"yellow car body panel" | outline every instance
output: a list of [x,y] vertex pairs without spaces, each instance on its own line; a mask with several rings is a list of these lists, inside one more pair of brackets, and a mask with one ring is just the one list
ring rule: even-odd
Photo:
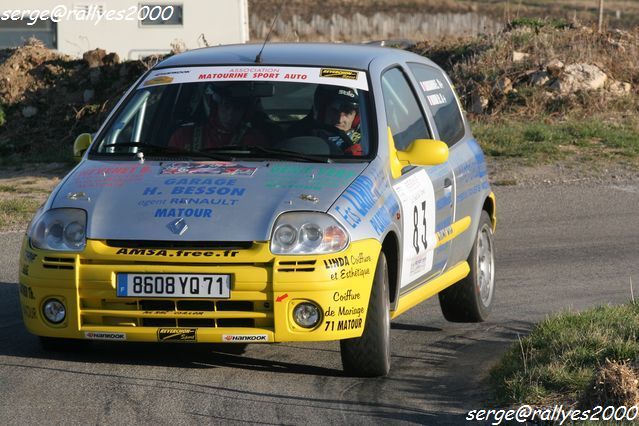
[[[373,239],[354,242],[344,251],[328,255],[298,256],[276,256],[271,254],[267,243],[254,243],[249,250],[189,250],[133,249],[110,247],[101,241],[89,240],[85,250],[79,254],[52,252],[30,248],[26,237],[21,251],[20,296],[24,321],[29,331],[36,335],[67,338],[150,342],[175,340],[205,342],[268,342],[336,340],[362,336],[377,259],[381,249],[380,243]],[[172,273],[231,274],[231,295],[229,299],[148,299],[116,297],[116,273]],[[311,329],[302,328],[293,321],[293,310],[296,305],[309,300],[321,307],[322,317],[318,325]],[[60,299],[67,308],[66,319],[60,324],[52,324],[43,317],[42,306],[48,298]]]

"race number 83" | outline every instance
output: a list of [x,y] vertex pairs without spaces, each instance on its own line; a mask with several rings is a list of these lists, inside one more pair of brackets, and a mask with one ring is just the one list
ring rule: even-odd
[[[419,212],[418,205],[415,205],[413,211],[413,222],[414,226],[413,235],[413,246],[417,255],[420,251],[420,241],[425,251],[428,247],[426,235],[427,231],[426,224],[426,201],[421,201],[421,210],[422,220],[420,225],[419,216]],[[421,235],[419,234],[421,229]]]

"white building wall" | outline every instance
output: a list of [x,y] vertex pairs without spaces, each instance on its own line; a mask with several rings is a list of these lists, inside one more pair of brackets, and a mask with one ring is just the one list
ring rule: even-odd
[[58,51],[78,57],[85,51],[101,47],[108,52],[116,52],[123,59],[134,59],[154,53],[166,53],[170,51],[172,43],[181,42],[189,49],[205,47],[204,39],[211,46],[222,44],[245,43],[249,37],[247,0],[153,0],[137,2],[133,0],[72,1],[58,0],[51,1],[37,0],[22,0],[16,3],[15,9],[51,9],[57,5],[65,5],[69,11],[92,6],[94,10],[99,7],[107,14],[110,10],[121,11],[126,15],[145,4],[164,5],[183,5],[183,25],[143,25],[137,20],[107,20],[103,18],[97,25],[95,19],[83,21],[75,19],[64,19],[57,23],[57,41]]

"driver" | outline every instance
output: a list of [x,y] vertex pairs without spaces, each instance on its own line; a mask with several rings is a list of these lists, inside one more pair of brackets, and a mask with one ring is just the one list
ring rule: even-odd
[[322,137],[340,152],[352,155],[362,156],[362,149],[360,144],[361,136],[359,117],[359,97],[355,89],[339,86],[319,85],[315,91],[313,108],[312,113],[303,119],[296,125],[291,128],[289,137],[310,135]]
[[212,101],[211,113],[206,121],[199,125],[178,128],[171,137],[168,146],[196,151],[227,146],[264,146],[268,144],[267,139],[251,125],[250,118],[255,102],[255,98],[245,97],[233,97],[230,85],[225,86],[219,85],[211,85],[205,92],[205,96],[209,96]]

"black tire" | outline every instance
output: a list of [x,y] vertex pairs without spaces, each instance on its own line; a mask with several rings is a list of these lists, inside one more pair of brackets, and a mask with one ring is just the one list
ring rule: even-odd
[[40,336],[39,337],[40,344],[43,350],[50,352],[75,352],[83,350],[90,346],[90,342],[85,340],[75,339],[60,338]]
[[387,375],[390,370],[390,305],[387,262],[383,251],[379,256],[369,302],[363,333],[361,337],[357,338],[341,340],[340,343],[343,368],[346,374],[359,377],[375,377]]
[[[439,299],[442,312],[446,320],[453,322],[482,322],[487,319],[492,309],[495,289],[494,270],[494,247],[492,225],[487,211],[482,211],[472,249],[468,258],[470,269],[469,275],[457,283],[439,293]],[[487,260],[490,265],[488,270],[486,266],[487,262],[483,261],[484,269],[480,267],[479,253],[484,253],[483,259]],[[490,260],[484,248],[487,243],[489,246]]]

